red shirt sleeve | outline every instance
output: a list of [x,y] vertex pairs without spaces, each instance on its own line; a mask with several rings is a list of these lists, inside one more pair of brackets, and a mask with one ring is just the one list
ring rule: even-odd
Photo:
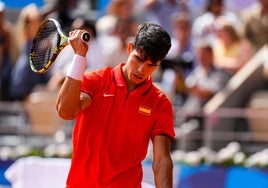
[[111,74],[111,72],[112,71],[108,70],[112,68],[104,68],[93,72],[89,72],[85,73],[83,78],[81,87],[81,91],[86,93],[90,95],[92,97],[94,97],[103,87],[106,80],[104,80],[110,78],[104,75],[109,74]]
[[165,97],[163,97],[163,98],[159,104],[159,106],[156,113],[157,115],[152,134],[152,136],[160,135],[161,134],[169,136],[169,137],[173,140],[175,136],[174,127],[174,115],[172,106],[169,100]]

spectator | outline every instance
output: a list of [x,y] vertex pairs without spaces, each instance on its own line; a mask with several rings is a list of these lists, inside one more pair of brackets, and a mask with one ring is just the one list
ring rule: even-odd
[[29,58],[32,41],[35,33],[39,25],[41,20],[40,13],[38,9],[35,4],[29,4],[21,10],[18,20],[17,25],[17,43],[19,47],[20,53],[11,74],[11,81],[9,90],[9,94],[12,100],[24,100],[32,91],[37,85],[42,84],[46,84],[49,79],[49,72],[45,74],[38,74],[32,71],[29,65]]
[[268,0],[258,0],[258,2],[252,6],[248,8],[247,8],[241,12],[241,16],[243,21],[244,27],[244,34],[247,39],[251,42],[254,48],[254,51],[257,51],[266,44],[268,44]]
[[134,35],[136,32],[138,21],[137,21],[134,13],[135,1],[133,0],[111,0],[108,5],[106,10],[106,14],[99,18],[97,21],[96,25],[97,31],[100,35],[100,37],[109,35],[114,31],[116,23],[118,18],[121,20],[129,21],[131,24],[132,22],[131,27],[130,32],[131,30],[131,35]]
[[146,20],[149,21],[157,23],[167,30],[168,32],[171,36],[173,35],[171,21],[171,15],[178,12],[188,12],[188,9],[187,4],[185,1],[181,0],[178,1],[174,0],[146,0],[143,5],[144,9],[144,10],[146,13]]
[[97,31],[99,35],[99,40],[103,49],[104,55],[103,60],[104,58],[105,65],[112,66],[116,65],[118,62],[122,62],[126,60],[127,56],[126,44],[128,43],[129,37],[135,35],[137,28],[137,24],[138,22],[134,13],[135,1],[133,0],[111,0],[108,5],[106,10],[106,14],[98,19],[96,25]]
[[197,17],[193,20],[192,31],[192,36],[194,41],[198,40],[202,38],[206,38],[206,40],[210,40],[212,43],[216,37],[216,20],[221,17],[223,17],[227,20],[232,24],[238,27],[242,24],[238,16],[234,13],[229,11],[225,11],[224,8],[224,0],[208,0],[205,13]]
[[0,100],[9,100],[8,95],[8,91],[10,79],[10,76],[12,68],[11,48],[12,36],[12,25],[5,17],[5,5],[1,0],[0,2]]
[[[177,113],[177,119],[181,124],[181,128],[189,131],[187,136],[191,137],[191,131],[196,129],[200,131],[204,130],[203,124],[204,124],[203,120],[202,111],[204,105],[219,91],[225,86],[230,77],[231,76],[224,71],[214,67],[214,57],[212,45],[205,41],[202,41],[197,44],[196,50],[196,56],[197,64],[193,71],[187,76],[185,82],[187,89],[187,99],[183,105]],[[181,145],[185,145],[184,148],[186,150],[194,150],[199,148],[202,144],[200,141],[184,139],[184,137],[179,141]]]
[[189,14],[185,12],[179,12],[181,13],[176,13],[171,16],[172,28],[173,37],[171,38],[172,46],[170,50],[165,59],[169,60],[173,60],[176,64],[177,65],[183,68],[186,75],[187,73],[191,71],[194,66],[193,63],[194,56],[193,47],[193,43],[191,35],[191,19]]
[[[194,55],[193,42],[191,36],[191,19],[189,14],[185,12],[179,12],[173,14],[171,18],[172,26],[173,36],[171,40],[172,45],[170,50],[161,66],[162,70],[164,71],[163,75],[165,75],[165,70],[170,69],[167,71],[175,71],[175,78],[174,83],[175,91],[173,101],[175,105],[179,105],[183,103],[185,99],[185,89],[184,78],[191,72],[194,67]],[[165,90],[165,86],[163,84],[166,84],[164,79],[162,79],[162,88]]]
[[223,19],[222,20],[218,20],[217,25],[217,37],[215,40],[214,48],[215,60],[215,66],[218,68],[224,69],[232,75],[233,75],[242,67],[248,62],[253,55],[254,52],[251,44],[247,39],[240,35],[240,34],[235,28],[235,27]]
[[202,111],[202,108],[208,100],[212,98],[216,93],[222,89],[230,78],[230,75],[226,71],[219,69],[214,66],[214,54],[213,50],[212,45],[205,41],[200,41],[196,48],[196,56],[197,64],[195,68],[186,78],[185,82],[187,89],[188,94],[187,95],[188,97],[182,107],[186,115],[186,119],[187,117],[194,117],[196,113],[198,117]]
[[40,8],[40,13],[42,17],[42,19],[47,18],[53,18],[57,20],[60,24],[64,33],[68,33],[70,30],[71,25],[73,21],[72,12],[76,7],[77,0],[49,0],[44,6]]
[[[100,42],[104,50],[104,57],[103,57],[105,65],[114,67],[115,66],[120,62],[124,62],[126,61],[128,56],[127,49],[127,44],[132,40],[133,36],[131,31],[132,23],[131,21],[126,20],[118,18],[117,17],[114,31],[112,32],[110,36],[100,38]],[[106,43],[109,41],[109,44]]]

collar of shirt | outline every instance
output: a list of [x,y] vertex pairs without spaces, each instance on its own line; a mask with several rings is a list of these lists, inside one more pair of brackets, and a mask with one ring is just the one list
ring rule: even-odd
[[[126,64],[122,63],[121,63],[112,70],[113,75],[114,75],[116,86],[121,87],[126,87],[126,85],[122,72],[122,67]],[[144,94],[150,89],[152,85],[152,80],[150,76],[146,81],[136,88],[130,92],[129,91],[129,95],[139,95],[139,96]]]

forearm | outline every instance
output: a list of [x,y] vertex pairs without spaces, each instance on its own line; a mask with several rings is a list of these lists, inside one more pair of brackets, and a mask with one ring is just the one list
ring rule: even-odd
[[153,164],[154,179],[156,188],[172,188],[173,186],[173,165],[172,161],[170,157],[167,157],[166,159],[159,161],[154,161]]
[[73,119],[79,112],[81,108],[80,101],[81,83],[82,82],[68,77],[66,77],[64,82],[59,92],[56,103],[56,106],[59,116],[64,119]]
[[72,61],[69,69],[67,73],[67,75],[61,88],[58,96],[56,106],[57,104],[57,110],[60,117],[67,120],[72,119],[80,112],[81,108],[81,102],[80,98],[81,92],[81,84],[86,66],[86,57],[75,54]]
[[86,56],[88,49],[88,44],[81,40],[81,36],[84,32],[84,30],[74,30],[69,33],[69,43],[72,47],[75,54],[72,61],[68,72],[63,84],[61,88],[57,99],[56,106],[58,113],[60,117],[67,120],[72,119],[83,109],[90,104],[91,100],[89,96],[81,94],[81,84],[86,66]]
[[197,87],[195,87],[192,91],[191,90],[192,94],[200,98],[207,99],[211,98],[214,94],[215,93],[213,93],[209,90],[204,89]]

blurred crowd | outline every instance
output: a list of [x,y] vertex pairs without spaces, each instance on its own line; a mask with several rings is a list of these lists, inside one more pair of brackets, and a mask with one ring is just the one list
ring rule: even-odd
[[139,24],[146,21],[158,23],[167,30],[172,38],[172,46],[168,54],[155,74],[153,79],[158,86],[164,90],[174,105],[182,107],[190,114],[199,109],[216,93],[221,90],[232,76],[247,63],[254,54],[268,42],[268,0],[227,1],[234,4],[233,9],[227,7],[225,0],[204,0],[200,1],[188,0],[110,0],[102,11],[97,8],[97,1],[73,0],[47,0],[43,7],[38,7],[34,4],[30,4],[22,8],[15,23],[11,23],[5,15],[6,8],[4,3],[0,1],[0,101],[24,101],[36,88],[41,86],[49,91],[56,91],[62,83],[73,55],[72,49],[68,46],[64,48],[53,67],[46,74],[37,74],[31,71],[29,64],[29,56],[32,40],[36,30],[41,21],[47,18],[54,18],[59,21],[65,33],[75,29],[83,29],[88,31],[91,35],[90,49],[87,56],[87,70],[91,71],[106,66],[114,66],[127,60],[128,55],[126,49],[127,43],[131,41]]

